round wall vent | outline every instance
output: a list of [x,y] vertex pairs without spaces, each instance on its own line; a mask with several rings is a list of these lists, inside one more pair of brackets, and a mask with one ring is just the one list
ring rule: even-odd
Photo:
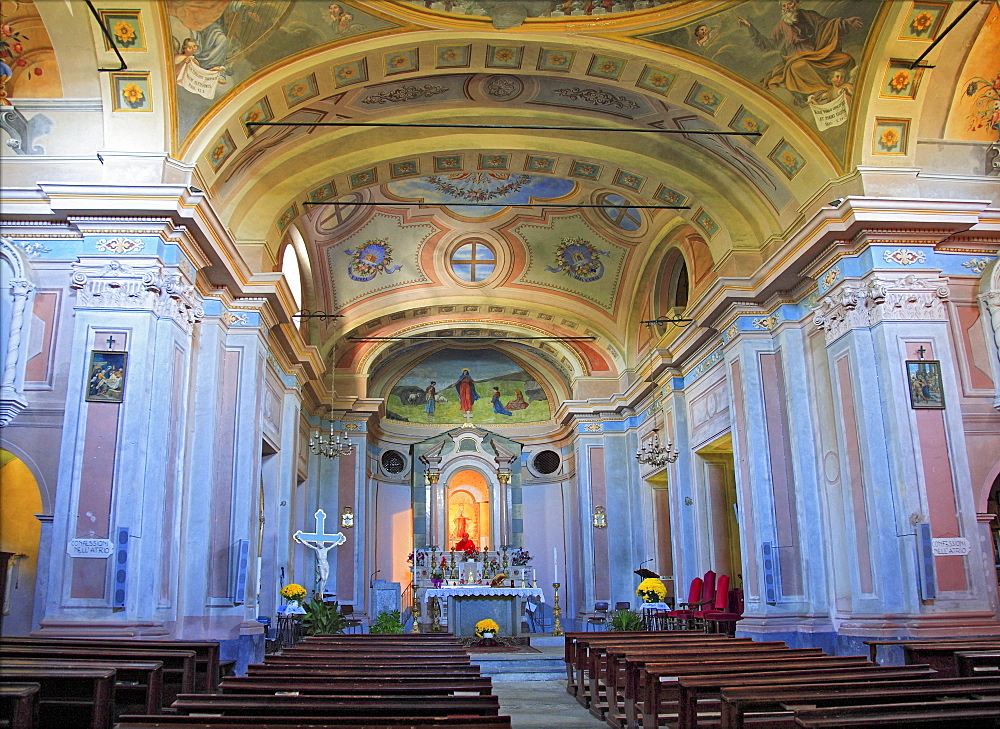
[[539,474],[548,475],[556,472],[559,468],[561,461],[559,454],[551,450],[546,450],[538,453],[533,457],[532,462],[533,469]]
[[405,469],[406,461],[402,454],[393,450],[388,450],[383,453],[381,457],[381,463],[383,468],[387,473],[394,474],[399,474]]

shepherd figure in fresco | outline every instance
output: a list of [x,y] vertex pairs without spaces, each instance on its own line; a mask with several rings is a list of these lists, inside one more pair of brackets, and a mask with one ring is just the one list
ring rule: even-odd
[[475,382],[470,373],[470,369],[463,369],[461,375],[456,382],[452,385],[457,391],[459,398],[459,408],[462,412],[471,413],[473,409],[474,402],[480,398],[475,387]]
[[424,410],[429,419],[433,419],[436,409],[436,381],[431,381],[429,385],[425,390],[425,406]]
[[511,416],[512,414],[509,410],[505,408],[501,401],[501,394],[498,386],[493,386],[493,393],[491,398],[491,402],[493,406],[494,413],[504,415]]
[[738,23],[747,29],[754,46],[763,51],[779,51],[784,59],[764,77],[762,84],[769,89],[784,88],[791,92],[799,104],[805,104],[813,95],[828,92],[831,87],[829,80],[831,72],[840,70],[849,75],[857,63],[851,55],[841,50],[841,41],[850,31],[862,28],[863,24],[859,17],[828,18],[814,11],[800,8],[798,0],[780,0],[781,19],[767,36],[762,33],[743,17],[738,17]]

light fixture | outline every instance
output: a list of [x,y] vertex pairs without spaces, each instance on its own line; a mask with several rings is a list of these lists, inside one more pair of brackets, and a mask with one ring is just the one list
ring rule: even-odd
[[331,459],[352,454],[355,446],[347,439],[346,434],[342,439],[340,435],[336,435],[334,431],[333,423],[331,420],[329,437],[324,437],[322,433],[318,431],[310,437],[309,444],[311,452],[315,455],[320,455]]
[[354,515],[352,507],[349,506],[345,506],[340,518],[341,528],[353,528],[354,524]]
[[605,506],[596,506],[593,513],[592,520],[594,528],[600,528],[602,529],[607,527],[607,516]]
[[667,463],[673,463],[678,459],[679,453],[673,443],[668,439],[665,447],[660,444],[657,433],[657,429],[653,429],[653,435],[651,440],[643,444],[636,454],[637,461],[641,464],[657,467],[663,466]]

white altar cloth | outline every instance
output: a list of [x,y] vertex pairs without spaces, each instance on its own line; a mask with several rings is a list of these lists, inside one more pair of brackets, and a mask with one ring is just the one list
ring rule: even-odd
[[531,598],[538,598],[539,602],[544,602],[544,594],[540,588],[493,587],[486,585],[458,585],[454,586],[445,586],[425,590],[423,594],[423,603],[432,597],[444,599],[451,597],[482,596],[486,597],[497,596],[503,596],[518,597],[526,599]]

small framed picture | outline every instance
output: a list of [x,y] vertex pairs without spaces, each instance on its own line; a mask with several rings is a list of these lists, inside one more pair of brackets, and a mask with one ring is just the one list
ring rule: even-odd
[[940,362],[935,360],[908,360],[905,362],[907,374],[911,405],[912,409],[945,409],[945,401],[942,382]]
[[127,364],[127,353],[122,351],[92,351],[88,373],[85,401],[91,402],[121,403],[123,398]]

